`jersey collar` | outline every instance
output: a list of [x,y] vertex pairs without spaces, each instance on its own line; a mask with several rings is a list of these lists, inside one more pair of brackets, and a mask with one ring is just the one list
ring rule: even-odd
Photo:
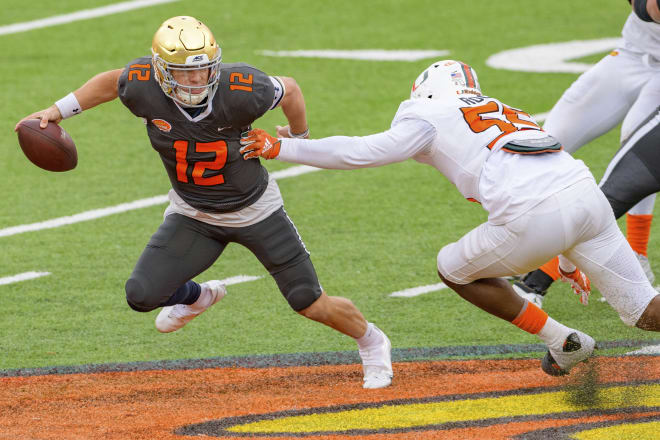
[[173,101],[179,110],[188,120],[192,122],[196,122],[200,121],[210,114],[212,110],[212,106],[213,100],[210,100],[205,110],[195,117],[194,118],[183,108],[175,101]]

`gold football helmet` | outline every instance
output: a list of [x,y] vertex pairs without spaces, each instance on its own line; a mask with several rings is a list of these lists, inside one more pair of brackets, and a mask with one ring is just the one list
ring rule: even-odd
[[[178,16],[166,20],[155,33],[152,43],[152,53],[155,76],[164,93],[178,103],[186,107],[205,107],[217,91],[221,58],[221,50],[209,28],[196,18],[188,16]],[[193,85],[179,84],[174,78],[171,72],[176,70],[196,71],[208,69],[208,82],[204,85]],[[204,99],[208,99],[206,103],[202,103]]]

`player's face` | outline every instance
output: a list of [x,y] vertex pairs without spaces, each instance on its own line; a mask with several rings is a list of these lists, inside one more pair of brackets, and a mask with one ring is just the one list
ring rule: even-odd
[[190,88],[185,88],[187,93],[195,94],[199,94],[206,90],[202,87],[208,85],[209,73],[209,69],[186,69],[178,70],[172,69],[171,74],[175,81],[181,86],[190,86]]

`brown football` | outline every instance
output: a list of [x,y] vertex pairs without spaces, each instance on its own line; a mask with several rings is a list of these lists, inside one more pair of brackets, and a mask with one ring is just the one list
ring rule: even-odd
[[17,131],[19,143],[24,153],[29,160],[36,165],[46,170],[59,172],[71,170],[77,166],[77,151],[74,142],[68,133],[57,124],[50,122],[45,129],[40,129],[40,119],[30,119],[20,123]]

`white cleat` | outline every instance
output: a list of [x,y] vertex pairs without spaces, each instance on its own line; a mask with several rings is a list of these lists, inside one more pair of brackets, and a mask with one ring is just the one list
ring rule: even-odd
[[534,290],[530,288],[520,281],[515,281],[512,285],[513,290],[521,297],[525,299],[534,304],[540,308],[542,308],[542,304],[544,296],[535,292]]
[[381,330],[374,326],[374,328],[381,336],[381,342],[373,346],[359,350],[359,354],[362,360],[364,377],[363,389],[374,389],[383,388],[388,386],[392,383],[393,373],[391,359],[391,343],[387,336]]
[[634,252],[641,266],[645,273],[647,278],[653,286],[655,282],[655,276],[650,265],[650,263],[647,256],[636,252]]
[[568,336],[560,349],[556,350],[549,348],[545,356],[542,361],[542,370],[548,374],[554,376],[561,376],[569,374],[571,368],[579,363],[587,360],[592,354],[595,347],[595,340],[590,336],[580,331],[574,330]]
[[212,306],[224,297],[227,292],[225,285],[217,280],[212,280],[201,284],[201,290],[200,297],[193,305],[177,304],[173,306],[163,307],[155,321],[156,328],[163,333],[173,332],[183,327],[190,321]]

